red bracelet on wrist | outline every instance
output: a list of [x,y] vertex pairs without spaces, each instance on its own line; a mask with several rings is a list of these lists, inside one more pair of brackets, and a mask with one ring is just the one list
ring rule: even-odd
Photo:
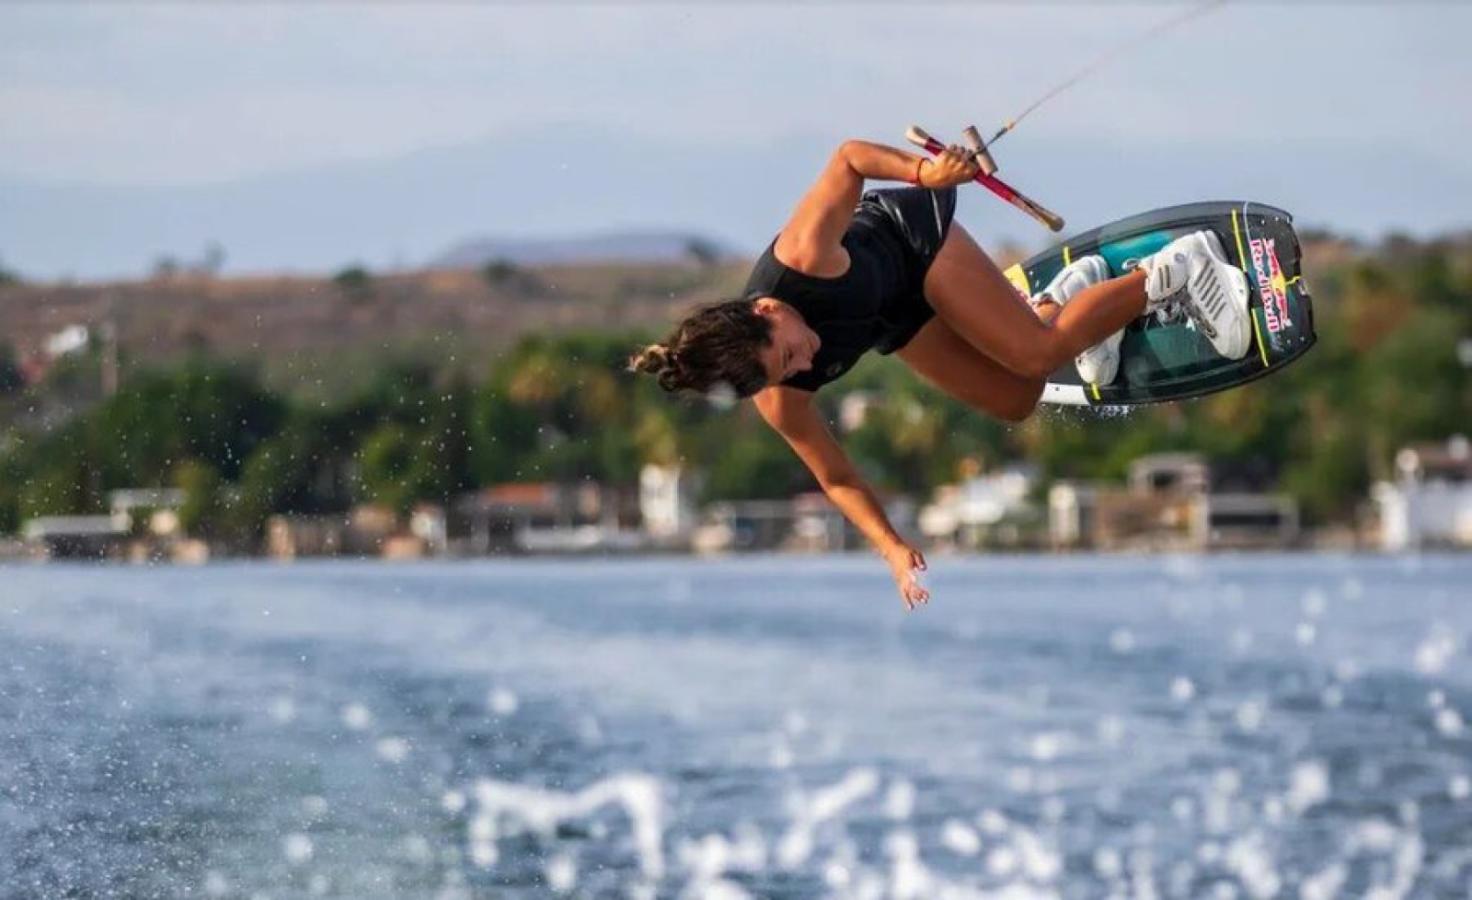
[[921,178],[921,173],[924,165],[927,161],[924,157],[920,157],[917,161],[917,165],[913,182],[916,186],[925,187]]

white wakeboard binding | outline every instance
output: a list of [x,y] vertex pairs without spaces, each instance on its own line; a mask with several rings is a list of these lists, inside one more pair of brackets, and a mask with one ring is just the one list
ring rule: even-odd
[[1155,254],[1142,260],[1139,265],[1146,271],[1147,314],[1154,313],[1165,321],[1183,314],[1190,319],[1197,331],[1206,336],[1218,353],[1229,359],[1241,359],[1251,349],[1252,331],[1249,306],[1250,292],[1245,274],[1229,262],[1215,233],[1203,229],[1177,239]]
[[[1105,281],[1110,277],[1108,262],[1101,255],[1090,255],[1079,258],[1058,272],[1045,288],[1031,300],[1035,305],[1044,300],[1051,300],[1060,306],[1065,306],[1074,295],[1086,287]],[[1078,355],[1074,361],[1080,378],[1090,384],[1109,384],[1116,377],[1119,365],[1119,349],[1124,330],[1120,330]]]

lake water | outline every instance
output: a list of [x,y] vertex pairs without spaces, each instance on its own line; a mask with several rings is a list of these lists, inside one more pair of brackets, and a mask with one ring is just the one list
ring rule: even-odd
[[1472,889],[1472,598],[1472,558],[1239,557],[1202,558],[993,557],[932,560],[930,607],[905,615],[881,564],[869,558],[228,565],[189,569],[18,567],[0,569],[0,897],[510,897],[1207,898],[1466,897]]

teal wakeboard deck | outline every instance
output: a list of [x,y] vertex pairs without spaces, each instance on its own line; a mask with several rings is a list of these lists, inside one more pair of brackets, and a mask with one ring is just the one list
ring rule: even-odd
[[1215,232],[1230,260],[1248,275],[1254,341],[1246,357],[1233,361],[1217,355],[1208,340],[1183,320],[1163,324],[1151,315],[1134,321],[1124,330],[1119,373],[1111,384],[1084,383],[1071,361],[1050,377],[1040,402],[1076,406],[1136,405],[1197,397],[1241,385],[1283,367],[1306,352],[1315,342],[1310,294],[1301,275],[1299,243],[1288,212],[1255,202],[1227,201],[1183,205],[1140,214],[1080,234],[1007,270],[1006,275],[1025,297],[1040,291],[1068,262],[1089,254],[1102,254],[1115,277],[1132,269],[1137,261],[1187,233],[1208,228]]

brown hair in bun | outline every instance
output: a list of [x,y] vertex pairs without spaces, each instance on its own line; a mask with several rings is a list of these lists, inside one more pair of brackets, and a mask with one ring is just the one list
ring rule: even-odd
[[766,386],[767,376],[758,353],[771,343],[771,326],[768,320],[756,313],[752,300],[726,300],[700,307],[678,324],[664,342],[648,345],[634,354],[629,361],[630,370],[655,375],[660,386],[668,392],[689,391],[704,393],[721,384],[727,384],[740,397],[750,396]]

